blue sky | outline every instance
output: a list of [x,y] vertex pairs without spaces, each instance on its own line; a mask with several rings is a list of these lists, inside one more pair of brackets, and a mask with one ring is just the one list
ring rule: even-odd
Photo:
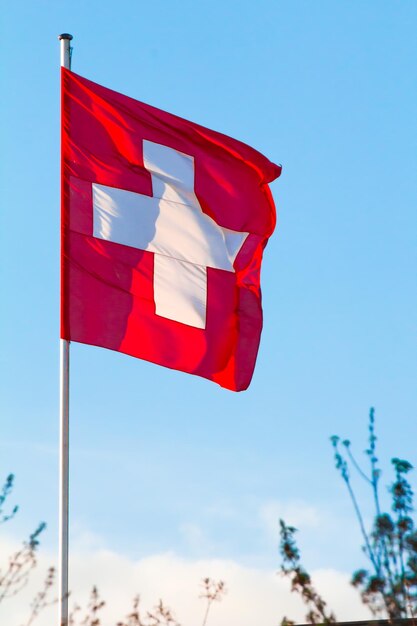
[[277,1],[199,3],[158,1],[146,4],[122,0],[116,2],[10,2],[4,10],[1,28],[3,67],[0,112],[3,153],[1,172],[2,210],[0,227],[2,304],[1,325],[0,470],[17,474],[16,498],[23,509],[12,530],[22,537],[40,518],[49,522],[44,544],[53,552],[57,544],[59,244],[59,32],[74,34],[73,70],[104,85],[247,142],[284,167],[282,177],[271,185],[278,209],[278,227],[266,250],[262,277],[265,324],[255,376],[249,391],[235,395],[203,380],[104,350],[73,344],[71,354],[71,524],[73,541],[88,532],[111,550],[137,558],[169,550],[188,558],[227,558],[265,568],[278,568],[277,537],[264,531],[266,516],[293,511],[309,568],[332,567],[349,572],[360,564],[359,538],[345,493],[333,469],[329,437],[333,432],[352,438],[361,453],[365,446],[368,407],[375,405],[384,467],[395,454],[416,463],[416,246],[416,9],[415,1]]

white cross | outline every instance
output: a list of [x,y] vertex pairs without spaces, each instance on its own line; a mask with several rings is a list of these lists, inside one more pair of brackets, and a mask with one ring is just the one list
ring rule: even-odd
[[248,234],[221,227],[209,216],[203,212],[194,190],[194,158],[188,155],[163,145],[143,140],[143,165],[151,173],[153,196],[148,196],[125,190],[93,183],[93,233],[94,237],[154,253],[154,297],[157,315],[198,328],[206,328],[207,287],[207,267],[234,272],[233,263]]

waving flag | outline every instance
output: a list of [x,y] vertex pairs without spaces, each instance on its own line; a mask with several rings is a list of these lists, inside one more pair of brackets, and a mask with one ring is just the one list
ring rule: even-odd
[[263,250],[275,226],[275,209],[268,183],[280,175],[281,169],[255,150],[238,141],[100,86],[63,68],[62,73],[62,276],[61,338],[112,349],[168,367],[204,377],[234,391],[246,389],[253,374],[262,326],[260,271]]

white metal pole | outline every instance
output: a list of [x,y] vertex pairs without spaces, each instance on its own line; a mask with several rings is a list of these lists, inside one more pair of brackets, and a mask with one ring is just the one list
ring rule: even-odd
[[62,339],[60,341],[60,464],[59,525],[59,626],[68,626],[68,597],[69,589],[68,585],[69,539],[69,341]]
[[[68,626],[68,596],[69,592],[68,583],[69,541],[69,352],[70,348],[68,340],[60,339],[60,475],[59,498],[59,620],[59,626]],[[61,66],[70,69],[71,63],[71,52],[70,43],[72,36],[66,33],[59,36],[60,44],[60,50]]]

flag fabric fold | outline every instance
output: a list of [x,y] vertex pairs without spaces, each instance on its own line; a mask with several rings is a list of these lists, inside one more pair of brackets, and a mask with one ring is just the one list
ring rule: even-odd
[[280,175],[282,169],[246,144],[108,89],[62,68],[62,183],[61,338],[107,348],[161,365],[204,377],[234,391],[246,390],[252,378],[262,327],[260,273],[263,250],[276,225],[275,207],[268,184]]

